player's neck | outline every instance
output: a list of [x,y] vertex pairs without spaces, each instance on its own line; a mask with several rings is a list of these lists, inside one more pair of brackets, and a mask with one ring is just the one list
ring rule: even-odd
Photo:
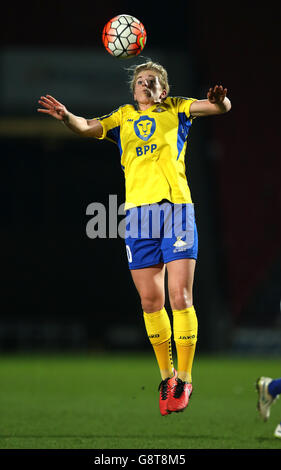
[[161,100],[157,101],[153,101],[153,102],[142,103],[138,102],[138,107],[139,111],[144,111],[148,109],[156,104],[160,104],[161,102]]

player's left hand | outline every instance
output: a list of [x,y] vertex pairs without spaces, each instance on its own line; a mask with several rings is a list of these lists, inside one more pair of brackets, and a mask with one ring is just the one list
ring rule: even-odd
[[217,103],[218,104],[223,102],[225,98],[227,93],[227,89],[220,85],[216,85],[212,88],[210,88],[207,94],[207,97],[210,102],[215,104]]

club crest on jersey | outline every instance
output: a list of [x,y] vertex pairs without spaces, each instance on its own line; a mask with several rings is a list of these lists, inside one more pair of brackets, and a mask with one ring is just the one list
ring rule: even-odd
[[153,112],[157,113],[161,113],[166,111],[167,110],[161,107],[158,107],[154,109]]
[[149,140],[152,135],[154,134],[156,127],[156,123],[154,118],[150,118],[149,116],[141,116],[138,120],[134,122],[134,130],[137,136],[141,139],[145,141]]

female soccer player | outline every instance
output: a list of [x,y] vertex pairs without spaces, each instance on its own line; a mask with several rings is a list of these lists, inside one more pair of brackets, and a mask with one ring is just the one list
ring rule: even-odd
[[[133,280],[141,300],[146,331],[154,350],[159,367],[161,376],[159,405],[161,414],[166,415],[172,412],[183,411],[187,406],[192,390],[192,377],[191,373],[197,338],[198,323],[192,296],[194,275],[198,246],[197,232],[192,201],[185,173],[185,153],[189,129],[193,118],[225,113],[231,109],[231,102],[226,96],[228,90],[218,85],[208,90],[207,99],[198,100],[190,98],[169,97],[169,88],[167,72],[161,65],[148,61],[135,67],[131,79],[131,89],[136,105],[125,105],[105,116],[93,119],[86,119],[75,115],[68,111],[65,106],[50,95],[42,96],[39,102],[42,107],[38,111],[49,115],[65,123],[68,128],[82,136],[111,140],[117,144],[121,155],[121,164],[124,171],[126,187],[126,200],[125,207],[128,220],[125,240],[129,266]],[[165,290],[164,279],[166,267],[168,274],[168,284],[169,298],[173,316],[173,331],[177,354],[177,372],[173,366],[171,343],[172,330],[169,317],[165,309]]]

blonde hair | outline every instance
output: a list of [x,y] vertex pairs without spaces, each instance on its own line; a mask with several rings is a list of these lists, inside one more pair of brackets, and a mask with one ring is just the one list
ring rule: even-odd
[[145,70],[151,70],[157,73],[161,87],[166,90],[168,96],[170,88],[168,81],[168,75],[166,70],[163,66],[158,63],[148,60],[147,62],[128,68],[128,69],[130,73],[130,79],[129,83],[132,94],[134,94],[135,85],[137,80],[139,73]]

